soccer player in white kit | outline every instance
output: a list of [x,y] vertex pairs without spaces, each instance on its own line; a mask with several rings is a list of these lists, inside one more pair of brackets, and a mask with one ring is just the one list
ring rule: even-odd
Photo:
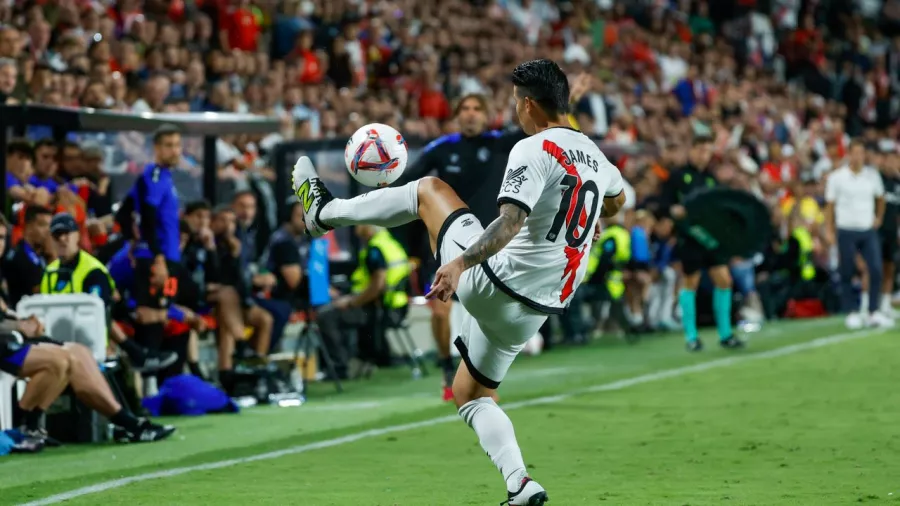
[[323,185],[308,157],[300,157],[293,171],[293,186],[304,208],[307,233],[315,238],[336,227],[364,224],[393,227],[421,218],[429,231],[432,248],[440,265],[428,296],[448,300],[455,291],[469,314],[455,343],[463,359],[451,387],[461,416],[477,435],[483,448],[506,479],[509,505],[541,506],[549,499],[544,489],[529,477],[509,418],[494,400],[496,390],[517,354],[550,315],[563,312],[583,279],[591,246],[599,231],[599,218],[614,216],[625,202],[621,175],[589,138],[570,127],[566,115],[570,90],[564,72],[551,60],[536,60],[520,64],[512,73],[517,114],[524,131],[531,136],[517,143],[510,152],[505,178],[499,192],[500,217],[484,228],[450,187],[437,178],[427,177],[399,187],[379,189],[348,200],[334,198]]

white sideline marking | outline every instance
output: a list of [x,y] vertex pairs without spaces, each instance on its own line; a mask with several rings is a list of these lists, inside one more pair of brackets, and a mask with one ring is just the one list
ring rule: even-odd
[[[118,488],[131,484],[162,478],[169,478],[198,471],[214,470],[257,461],[268,460],[351,443],[373,437],[425,428],[458,420],[458,415],[448,415],[418,422],[368,430],[345,436],[251,456],[142,474],[108,481],[72,490],[20,505],[25,506],[41,506],[55,504],[85,496]],[[686,366],[645,374],[556,395],[503,404],[503,409],[508,410],[559,402],[580,394],[618,390],[655,381],[716,369],[754,360],[770,359],[879,334],[885,330],[871,330],[836,334],[801,343],[781,347],[758,353],[737,355]]]

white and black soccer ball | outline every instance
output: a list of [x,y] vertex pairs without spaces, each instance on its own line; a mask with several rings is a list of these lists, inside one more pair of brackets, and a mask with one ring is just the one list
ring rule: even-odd
[[407,166],[408,158],[408,147],[402,135],[396,130],[388,125],[373,123],[364,126],[357,130],[350,138],[345,148],[345,164],[352,177],[361,184],[370,187],[381,187],[388,186],[399,178]]

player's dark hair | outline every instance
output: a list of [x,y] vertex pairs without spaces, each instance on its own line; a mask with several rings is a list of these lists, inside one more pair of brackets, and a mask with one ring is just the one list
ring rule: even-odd
[[518,89],[519,96],[529,98],[536,102],[549,116],[558,117],[568,112],[569,92],[568,80],[565,74],[555,62],[547,59],[540,59],[522,63],[513,70],[511,77],[512,82]]
[[14,139],[8,142],[6,153],[8,157],[14,155],[24,157],[33,160],[34,158],[34,149],[29,141],[22,139]]
[[211,212],[212,206],[206,199],[194,200],[196,201],[189,202],[185,205],[184,214],[186,215],[190,215],[198,211],[206,210]]
[[66,148],[74,148],[80,150],[81,150],[81,146],[76,142],[71,140],[66,140],[63,147]]
[[170,124],[163,124],[154,131],[153,138],[154,145],[158,145],[166,138],[173,135],[180,135],[181,131],[176,125]]
[[54,213],[48,208],[43,206],[35,205],[29,205],[25,211],[25,225],[30,224],[34,222],[38,217],[46,215],[51,217]]

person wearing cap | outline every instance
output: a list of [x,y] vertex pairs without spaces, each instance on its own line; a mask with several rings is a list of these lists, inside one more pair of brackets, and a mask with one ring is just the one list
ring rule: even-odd
[[[40,294],[51,294],[85,293],[100,297],[108,309],[117,299],[115,284],[105,265],[80,247],[81,240],[79,227],[73,216],[67,213],[60,213],[53,217],[50,224],[50,230],[57,258],[47,266],[43,273],[40,285]],[[177,359],[177,355],[171,352],[155,353],[145,349],[127,338],[116,327],[110,335],[128,356],[133,367],[140,372],[148,372],[166,367]]]

